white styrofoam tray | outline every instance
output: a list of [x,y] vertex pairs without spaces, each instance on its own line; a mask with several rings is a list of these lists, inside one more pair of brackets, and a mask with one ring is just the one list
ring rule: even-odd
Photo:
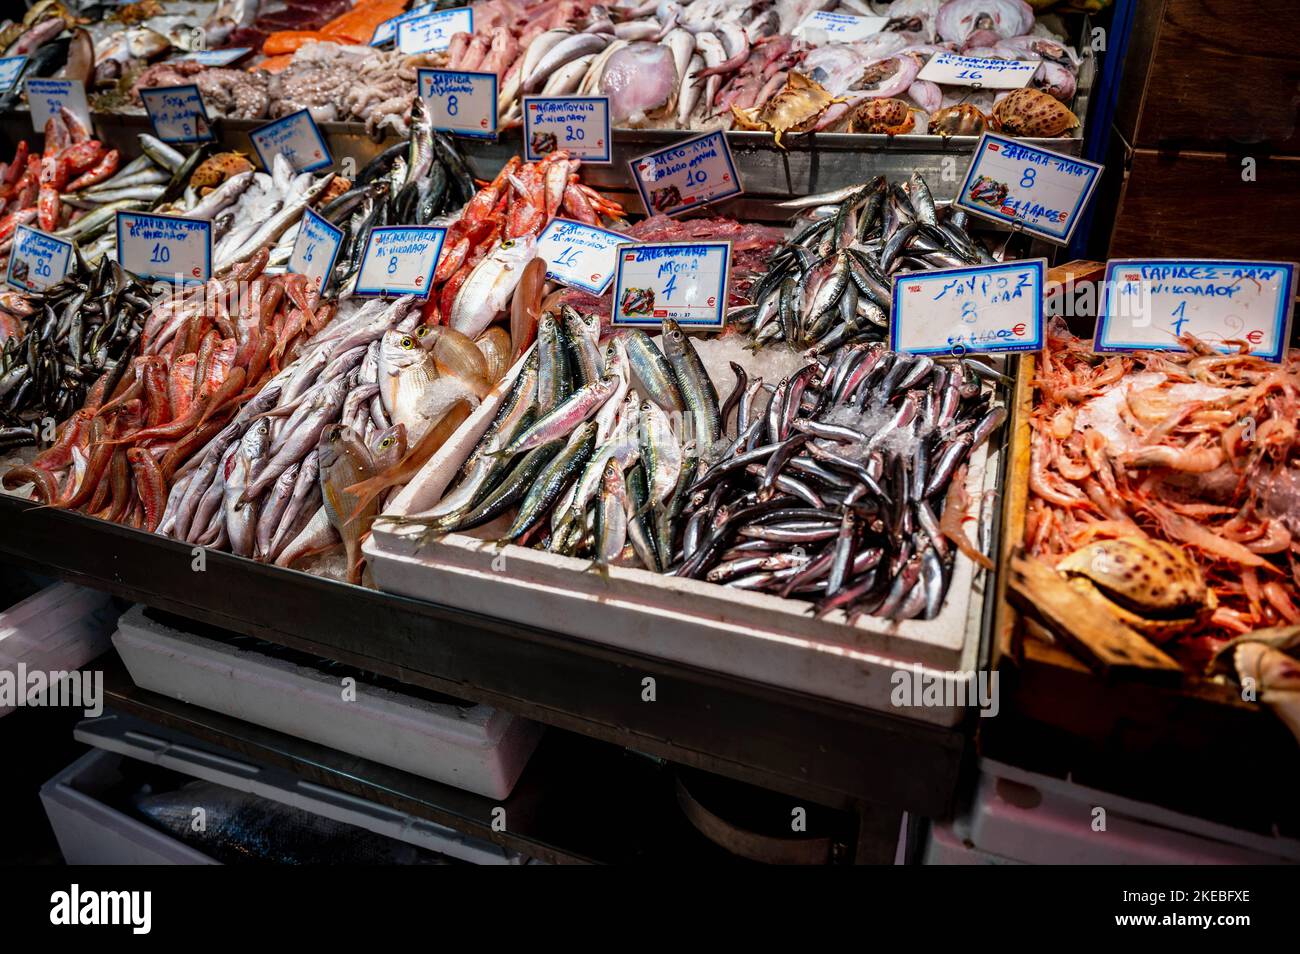
[[[110,637],[119,613],[111,596],[95,590],[69,583],[57,583],[0,612],[0,670],[17,673],[19,663],[23,664],[28,672],[72,672],[84,666],[110,648]],[[13,707],[0,706],[0,716],[7,715]]]
[[96,748],[95,754],[129,758],[173,770],[189,776],[281,803],[463,861],[483,865],[515,865],[535,862],[507,849],[417,816],[299,778],[287,770],[243,759],[211,749],[187,736],[125,716],[111,714],[80,722],[73,737]]
[[[936,724],[955,725],[967,711],[962,704],[896,708],[891,704],[892,674],[917,667],[955,690],[944,698],[969,699],[977,661],[987,578],[966,558],[958,558],[943,610],[935,620],[890,622],[864,616],[850,627],[840,611],[815,619],[807,602],[659,574],[636,568],[611,567],[604,573],[590,572],[590,561],[453,533],[422,546],[419,527],[397,525],[380,517],[363,547],[376,585],[380,589],[797,690]],[[385,514],[404,515],[429,510],[440,500],[456,470],[484,434],[522,363],[517,365],[394,500]],[[986,446],[971,459],[967,480],[973,511],[996,485],[996,465]]]
[[[1036,864],[1269,864],[1300,862],[1300,842],[1246,831],[984,759],[970,806],[952,822],[953,837],[992,857]],[[1095,829],[1094,818],[1104,818],[1105,830]]]
[[543,726],[490,706],[441,704],[358,683],[352,699],[337,676],[160,624],[138,604],[123,615],[113,641],[135,683],[143,688],[491,798],[506,798],[540,740]]

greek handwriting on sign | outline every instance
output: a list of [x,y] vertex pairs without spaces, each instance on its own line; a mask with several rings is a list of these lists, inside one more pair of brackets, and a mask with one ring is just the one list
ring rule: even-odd
[[895,277],[890,332],[893,349],[918,354],[939,354],[1038,350],[1043,340],[1043,315],[1042,300],[1046,269],[1045,258],[992,265],[907,273]]
[[343,237],[343,232],[309,208],[305,213],[290,257],[288,267],[290,272],[305,275],[317,289],[323,291],[333,270]]
[[141,96],[158,139],[170,143],[185,143],[207,141],[214,138],[200,91],[196,85],[189,84],[172,87],[159,87],[140,90]]
[[275,155],[283,154],[296,172],[310,172],[333,165],[333,160],[328,148],[309,110],[303,109],[283,118],[257,128],[250,133],[250,138],[265,169],[271,170]]
[[7,280],[10,285],[28,293],[37,293],[62,280],[68,271],[72,254],[72,242],[50,235],[28,226],[19,226],[16,230],[9,260]]
[[630,166],[645,208],[651,214],[677,215],[698,207],[736,196],[743,192],[726,138],[721,131],[703,135],[632,160]]
[[719,329],[725,322],[727,287],[731,250],[730,242],[700,242],[685,244],[663,243],[632,243],[618,246],[612,323],[616,325],[658,325],[664,320],[673,320],[684,326]]
[[523,100],[525,153],[529,162],[537,161],[560,148],[573,157],[588,163],[604,164],[611,161],[611,143],[609,97],[599,96],[529,97]]
[[158,280],[173,280],[186,283],[207,281],[211,271],[211,223],[206,220],[185,218],[177,216],[119,212],[116,217],[119,259],[123,267],[145,279]]
[[1224,352],[1237,351],[1243,344],[1252,354],[1278,363],[1284,358],[1292,324],[1296,263],[1226,260],[1125,259],[1108,261],[1102,304],[1093,349],[1102,352],[1181,348],[1180,340],[1192,338]]
[[598,295],[603,294],[613,277],[616,265],[616,251],[618,246],[630,242],[629,238],[623,234],[573,221],[556,218],[549,223],[538,238],[537,254],[547,262],[547,278]]
[[497,78],[495,73],[470,72],[433,69],[418,69],[419,94],[428,107],[432,128],[464,136],[483,138],[495,137],[497,130]]
[[369,232],[356,285],[356,294],[366,296],[387,296],[409,294],[425,299],[429,295],[433,276],[447,230],[437,227],[375,227]]
[[1041,65],[1039,61],[1025,61],[965,56],[953,53],[937,53],[927,62],[918,75],[918,79],[945,85],[960,85],[983,88],[1000,89],[1022,88],[1029,83]]

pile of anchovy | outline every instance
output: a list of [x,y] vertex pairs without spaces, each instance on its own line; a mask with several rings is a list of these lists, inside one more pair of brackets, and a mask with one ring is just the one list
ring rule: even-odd
[[971,454],[999,429],[1006,416],[1005,407],[991,405],[992,394],[981,382],[1002,377],[977,360],[937,363],[929,357],[890,352],[881,347],[856,344],[840,348],[825,363],[813,362],[779,384],[765,410],[738,408],[736,435],[721,457],[689,487],[679,576],[815,602],[817,615],[843,609],[850,621],[864,614],[892,619],[935,618],[944,603],[958,549],[986,567],[989,561],[963,534],[960,523],[966,512],[965,465]]
[[0,355],[0,449],[36,443],[40,419],[50,416],[60,423],[83,405],[89,389],[101,378],[105,379],[105,394],[113,388],[119,375],[133,357],[151,305],[148,289],[109,258],[103,258],[93,270],[76,250],[73,266],[64,279],[29,299],[28,331],[24,339],[8,338]]
[[461,207],[477,192],[470,169],[449,139],[432,130],[430,117],[422,100],[417,97],[413,102],[409,137],[374,158],[359,172],[350,190],[317,210],[321,216],[343,230],[334,276],[337,288],[344,288],[359,270],[370,228],[401,225],[422,226]]
[[748,330],[758,347],[781,340],[798,349],[814,347],[823,355],[847,343],[884,340],[892,307],[891,286],[895,273],[991,263],[996,260],[966,231],[967,213],[949,207],[939,210],[923,178],[914,173],[905,184],[889,183],[880,175],[864,184],[781,203],[781,207],[811,210],[812,222],[796,226],[796,233],[775,252],[768,272],[751,287],[749,304],[730,310],[727,323]]

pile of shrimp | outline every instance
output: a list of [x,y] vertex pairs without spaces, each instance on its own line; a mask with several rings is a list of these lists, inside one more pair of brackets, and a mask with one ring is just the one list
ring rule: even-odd
[[1212,650],[1223,640],[1262,627],[1300,623],[1300,394],[1300,349],[1293,349],[1281,365],[1247,354],[1245,343],[1227,342],[1241,351],[1225,355],[1188,336],[1178,340],[1185,350],[1103,356],[1092,352],[1088,343],[1055,328],[1041,357],[1031,420],[1030,490],[1025,537],[1028,551],[1052,562],[1095,540],[1137,534],[1177,544],[1196,560],[1220,604],[1205,628],[1186,637],[1190,649]]

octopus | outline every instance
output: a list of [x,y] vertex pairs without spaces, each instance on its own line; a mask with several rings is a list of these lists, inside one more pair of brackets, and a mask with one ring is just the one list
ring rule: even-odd
[[267,90],[268,74],[260,70],[249,72],[241,70],[218,68],[210,68],[196,76],[195,80],[207,108],[220,115],[235,119],[258,119],[267,116],[269,98]]

